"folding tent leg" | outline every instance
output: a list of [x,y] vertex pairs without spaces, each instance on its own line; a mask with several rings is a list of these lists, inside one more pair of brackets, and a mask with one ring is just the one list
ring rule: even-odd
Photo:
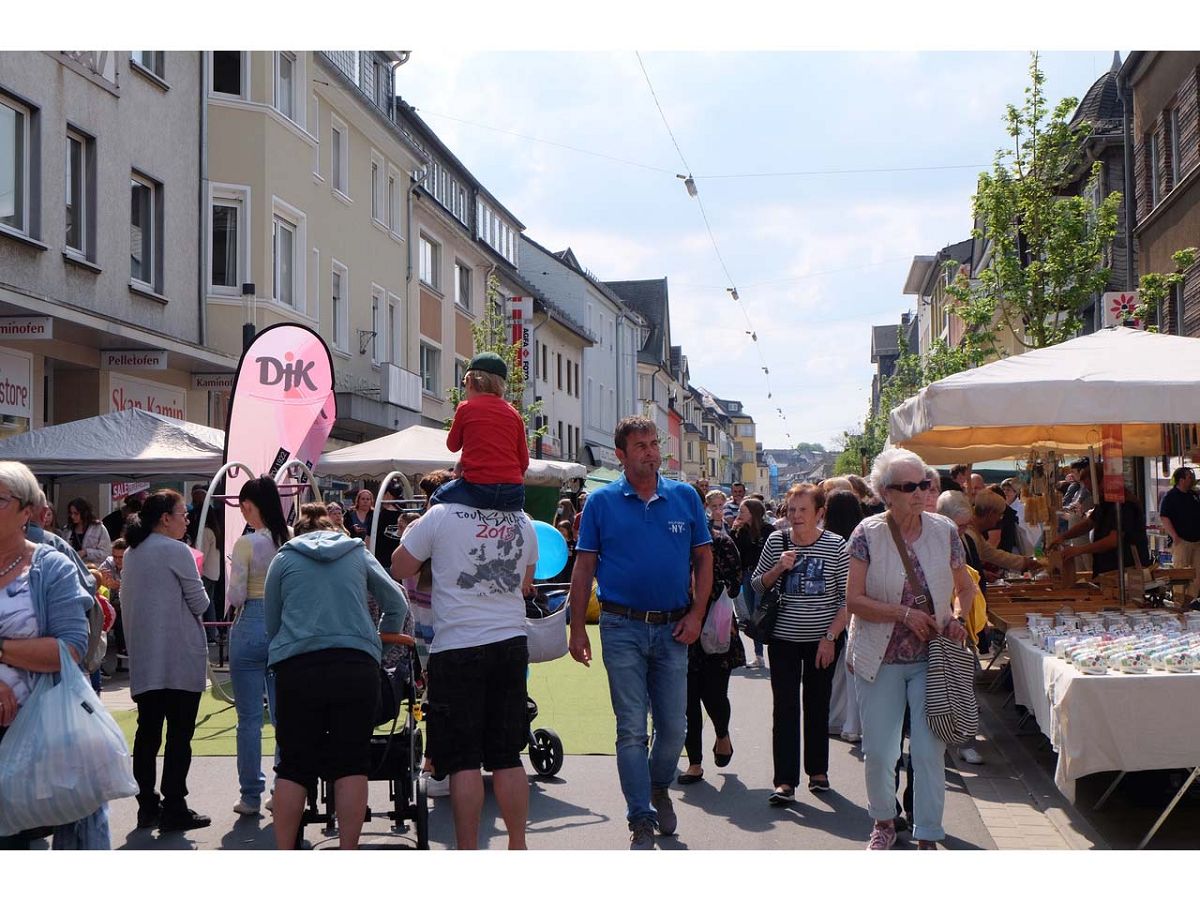
[[1144,849],[1182,798],[1185,793],[1200,773],[1200,765],[1192,770],[1190,774],[1166,808],[1137,847],[1138,851]]
[[1126,773],[1120,771],[1116,777],[1101,797],[1093,807],[1094,811],[1098,811],[1102,808],[1116,788],[1123,779]]

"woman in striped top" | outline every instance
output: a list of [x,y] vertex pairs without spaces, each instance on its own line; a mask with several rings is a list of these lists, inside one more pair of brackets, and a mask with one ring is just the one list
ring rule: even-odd
[[773,750],[775,791],[768,800],[773,805],[786,805],[793,799],[800,768],[801,693],[803,701],[804,770],[809,777],[809,791],[828,792],[828,717],[833,677],[848,617],[844,602],[849,563],[844,539],[820,527],[819,521],[826,501],[823,488],[806,483],[793,485],[787,493],[787,517],[790,528],[770,534],[752,578],[753,589],[763,593],[781,581],[779,610],[768,651],[773,700]]

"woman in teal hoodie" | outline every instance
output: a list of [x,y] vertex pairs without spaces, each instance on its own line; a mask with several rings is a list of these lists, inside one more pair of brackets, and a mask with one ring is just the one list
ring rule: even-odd
[[338,531],[321,503],[303,505],[292,539],[282,546],[270,564],[264,594],[269,664],[276,676],[276,737],[279,749],[274,808],[276,843],[281,850],[294,848],[308,786],[321,774],[334,782],[340,849],[356,849],[366,809],[370,755],[369,745],[378,698],[382,643],[368,612],[367,595],[372,594],[383,612],[380,631],[400,633],[407,610],[406,596],[361,541]]

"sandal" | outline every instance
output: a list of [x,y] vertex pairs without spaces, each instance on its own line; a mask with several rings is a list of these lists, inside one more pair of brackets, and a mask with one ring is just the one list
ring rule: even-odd
[[773,793],[769,796],[768,801],[769,804],[776,807],[789,805],[793,802],[795,791],[794,787],[776,787]]
[[698,774],[692,774],[685,772],[680,774],[676,780],[679,785],[689,785],[698,783],[704,780],[704,774],[702,769]]

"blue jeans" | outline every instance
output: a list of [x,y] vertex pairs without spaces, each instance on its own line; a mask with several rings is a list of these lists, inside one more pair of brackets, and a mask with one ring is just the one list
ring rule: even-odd
[[451,503],[463,505],[478,509],[489,509],[498,511],[513,512],[523,511],[525,500],[524,484],[474,484],[461,477],[446,483],[436,490],[430,500],[430,505],[441,503]]
[[258,804],[267,784],[262,768],[263,695],[266,691],[272,724],[275,718],[275,676],[267,669],[268,643],[265,627],[263,600],[248,598],[237,621],[231,629],[229,653],[231,678],[238,720],[236,733],[237,765],[241,798],[252,805]]
[[[627,817],[630,827],[641,821],[657,822],[657,815],[650,801],[651,788],[666,788],[674,778],[686,735],[686,723],[688,647],[671,636],[677,623],[649,624],[602,612],[600,619],[602,650],[617,727],[616,748],[618,775],[627,806]],[[653,742],[647,734],[647,713],[653,715]]]
[[[751,574],[746,574],[743,579],[742,585],[743,597],[746,607],[748,616],[752,616],[760,603],[761,597],[751,586]],[[754,640],[754,650],[756,657],[763,657],[764,645],[758,640]]]
[[892,820],[896,814],[896,763],[899,758],[906,701],[911,713],[910,754],[914,776],[913,835],[917,840],[944,840],[945,834],[942,824],[945,796],[944,744],[933,735],[926,722],[925,701],[927,662],[918,663],[881,665],[874,683],[854,675],[860,706],[863,751],[865,759],[869,814],[877,821]]

